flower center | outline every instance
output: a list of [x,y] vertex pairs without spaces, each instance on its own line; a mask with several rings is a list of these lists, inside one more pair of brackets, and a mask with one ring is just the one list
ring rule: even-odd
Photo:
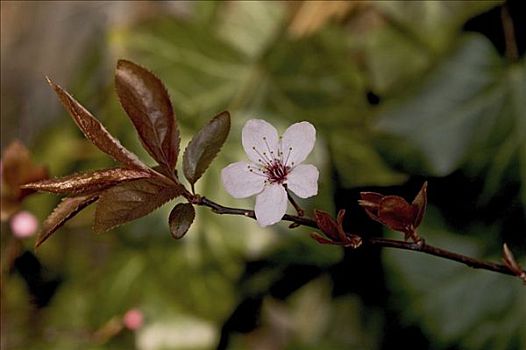
[[278,159],[274,159],[271,163],[264,168],[263,173],[266,174],[267,178],[270,183],[275,183],[282,184],[287,178],[287,176],[290,171],[290,167],[285,165]]
[[259,158],[257,164],[248,166],[249,171],[266,178],[265,182],[273,184],[272,183],[282,184],[287,180],[287,176],[294,165],[293,161],[289,167],[288,162],[289,158],[292,151],[292,147],[289,148],[285,157],[280,144],[280,148],[277,152],[277,156],[270,148],[265,137],[262,138],[266,146],[267,150],[262,152],[254,146],[251,148],[258,154]]

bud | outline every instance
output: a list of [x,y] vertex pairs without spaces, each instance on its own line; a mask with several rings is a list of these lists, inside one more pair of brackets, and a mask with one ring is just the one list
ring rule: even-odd
[[319,228],[324,233],[325,237],[313,232],[310,236],[321,244],[327,244],[340,245],[347,247],[358,248],[362,243],[361,237],[353,234],[347,234],[343,229],[343,221],[345,214],[345,210],[341,209],[337,216],[337,220],[334,220],[327,212],[320,210],[315,210],[314,212],[315,220]]
[[403,197],[391,195],[383,195],[379,193],[371,192],[361,192],[361,198],[358,202],[364,209],[370,218],[378,222],[395,231],[404,232],[406,240],[410,237],[416,242],[421,241],[416,233],[416,229],[421,223],[424,216],[427,203],[427,182],[425,182],[410,205]]

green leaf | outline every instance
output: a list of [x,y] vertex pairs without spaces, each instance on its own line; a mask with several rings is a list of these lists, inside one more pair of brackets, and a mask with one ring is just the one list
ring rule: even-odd
[[[526,299],[524,295],[524,287],[517,278],[488,271],[472,269],[458,263],[422,254],[385,249],[383,255],[389,289],[394,295],[393,300],[401,315],[400,322],[419,326],[429,338],[435,342],[437,348],[446,348],[453,345],[465,349],[503,349],[523,348],[526,343]],[[425,234],[426,242],[460,253],[476,257],[482,257],[482,248],[485,243],[458,233],[452,233],[444,230],[426,227],[420,231]]]
[[330,136],[330,145],[334,163],[342,182],[343,186],[348,188],[356,186],[369,186],[374,185],[381,186],[385,186],[402,183],[406,179],[406,175],[390,168],[387,163],[374,148],[368,139],[355,133],[342,130],[335,130]]
[[181,188],[174,185],[171,186],[161,182],[157,179],[139,179],[120,184],[105,191],[100,195],[99,201],[96,209],[94,230],[97,232],[103,232],[125,223],[142,217],[150,213],[171,199],[175,198],[181,194]]
[[[385,152],[393,157],[399,156],[389,150],[399,152],[401,144],[408,143],[412,148],[413,161],[422,155],[425,163],[420,165],[431,175],[443,176],[450,173],[460,166],[477,139],[486,139],[488,134],[494,131],[493,125],[503,104],[504,91],[501,79],[503,71],[501,61],[491,44],[485,37],[472,35],[465,38],[460,45],[428,78],[419,89],[418,93],[400,104],[388,109],[377,118],[376,129],[384,134],[379,138],[379,142],[385,142],[385,134],[395,135],[396,148],[393,143],[384,143]],[[408,155],[404,155],[406,167]]]
[[185,150],[183,157],[183,170],[186,178],[192,185],[201,177],[221,148],[227,137],[230,129],[230,114],[225,111],[216,116],[197,133],[192,139]]
[[101,150],[109,155],[114,159],[131,168],[149,171],[152,171],[136,157],[137,156],[122,146],[118,140],[114,138],[94,116],[77,101],[66,91],[61,87],[48,79],[48,82],[54,90],[63,104],[85,136],[90,141]]
[[132,62],[120,59],[117,65],[115,76],[116,89],[122,106],[132,121],[146,150],[157,162],[171,170],[175,167],[179,150],[180,137],[170,99],[163,83],[152,73],[146,69]]
[[[420,44],[433,50],[439,50],[447,45],[448,42],[454,38],[467,20],[475,16],[501,4],[502,0],[490,0],[488,1],[446,1],[442,2],[428,1],[376,1],[371,3],[372,7],[378,9],[387,20],[392,27],[398,31],[405,34],[408,38]],[[393,45],[388,48],[393,48],[397,45]]]
[[35,245],[36,249],[67,221],[73,217],[83,209],[98,199],[98,194],[90,194],[82,196],[64,198],[44,222],[40,231],[39,232]]
[[173,209],[170,214],[169,219],[169,224],[171,233],[173,238],[178,239],[182,238],[186,233],[189,229],[195,217],[195,210],[192,204],[188,203],[178,203]]
[[71,175],[55,179],[48,179],[23,185],[21,188],[56,193],[65,193],[77,195],[96,192],[100,191],[124,181],[150,177],[150,173],[144,171],[124,168],[115,168],[113,169],[107,169]]

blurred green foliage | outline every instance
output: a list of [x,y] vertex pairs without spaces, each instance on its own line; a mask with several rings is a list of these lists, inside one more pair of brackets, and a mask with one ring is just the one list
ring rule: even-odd
[[[117,58],[124,57],[152,69],[168,87],[181,129],[183,147],[197,130],[218,112],[228,109],[233,117],[231,134],[219,156],[196,186],[197,191],[224,205],[251,207],[250,200],[233,200],[220,188],[219,172],[225,165],[245,158],[239,142],[243,122],[254,117],[270,120],[283,131],[292,121],[307,120],[316,125],[319,137],[311,162],[320,168],[320,195],[300,204],[335,212],[334,192],[364,186],[396,186],[415,176],[441,178],[457,172],[484,185],[477,199],[451,197],[465,206],[481,207],[512,184],[516,190],[506,197],[506,206],[526,208],[526,112],[524,103],[526,76],[525,58],[510,63],[482,34],[461,31],[466,21],[501,4],[497,1],[433,2],[373,2],[349,7],[344,21],[326,21],[312,33],[292,35],[290,23],[301,19],[298,8],[282,2],[194,2],[185,16],[161,14],[136,22],[112,25],[105,37],[95,39],[68,85],[63,84],[128,147],[144,159],[149,159],[117,101],[111,71]],[[256,343],[284,349],[307,349],[390,348],[381,337],[388,326],[384,309],[366,304],[357,294],[333,295],[333,282],[326,273],[344,258],[340,248],[321,246],[307,237],[308,230],[301,228],[291,231],[282,224],[262,230],[255,222],[239,217],[218,216],[200,207],[194,224],[183,240],[175,242],[170,237],[167,220],[173,202],[152,215],[102,235],[91,235],[92,208],[73,220],[38,251],[38,256],[50,274],[63,280],[48,306],[36,311],[27,301],[29,297],[19,274],[2,275],[3,336],[9,337],[5,349],[210,349],[218,343],[225,322],[245,298],[261,298],[261,327],[248,335],[232,332],[229,349],[257,348]],[[417,254],[386,250],[383,254],[387,291],[386,308],[397,313],[400,327],[418,327],[432,348],[493,349],[525,349],[526,299],[522,285],[514,279]],[[62,119],[39,135],[34,150],[36,159],[49,165],[52,175],[111,166],[112,162],[84,140],[65,112]],[[439,206],[434,206],[431,186],[431,210],[420,233],[431,243],[473,256],[498,259],[503,221],[488,223],[481,216],[463,224],[463,228],[476,229],[475,236],[448,226]],[[134,306],[145,313],[145,326],[137,332],[125,331],[97,343],[91,335]],[[289,297],[276,298],[273,287],[287,276],[290,266],[308,266],[318,272]],[[43,220],[58,200],[48,195],[29,198],[25,206]],[[247,265],[258,260],[264,266],[248,274]],[[356,270],[366,267],[356,266],[347,272],[351,281]],[[514,238],[524,246],[524,230]],[[3,250],[8,238],[2,233]]]

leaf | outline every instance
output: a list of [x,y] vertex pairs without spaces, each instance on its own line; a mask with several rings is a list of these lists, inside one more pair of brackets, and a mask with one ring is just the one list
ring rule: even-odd
[[113,137],[95,117],[78,102],[66,91],[61,87],[53,82],[48,78],[48,82],[55,91],[64,106],[73,118],[85,136],[90,141],[101,150],[109,155],[114,159],[131,168],[149,171],[152,171],[136,157],[137,156],[122,146],[118,140]]
[[192,204],[188,203],[178,203],[172,210],[169,217],[169,223],[171,234],[174,239],[179,239],[183,237],[189,229],[195,217],[195,210]]
[[175,167],[179,150],[180,138],[171,102],[165,86],[155,75],[146,69],[132,62],[120,59],[117,65],[115,76],[116,89],[122,106],[132,121],[140,137],[142,144],[151,156],[160,164],[171,170]]
[[183,157],[183,170],[186,178],[192,185],[199,179],[215,157],[221,148],[227,137],[230,129],[230,115],[226,110],[216,116],[197,133],[192,139],[185,150]]
[[328,237],[334,241],[338,241],[340,237],[338,227],[338,223],[332,218],[330,214],[324,211],[315,209],[314,212],[314,217],[317,224],[321,231]]
[[77,195],[96,192],[100,191],[124,181],[149,177],[152,175],[144,171],[122,168],[115,168],[70,175],[55,179],[48,179],[23,185],[22,188],[55,193],[67,193]]
[[330,130],[330,135],[329,144],[334,163],[344,187],[350,188],[358,186],[369,186],[374,185],[381,186],[385,186],[402,183],[408,176],[391,168],[374,147],[366,136],[363,130],[348,131],[349,128],[342,127],[340,121],[335,121]]
[[[489,140],[492,134],[498,135],[497,130],[506,127],[508,121],[501,114],[505,93],[502,77],[503,69],[501,61],[491,43],[483,37],[473,35],[463,39],[457,49],[434,70],[419,88],[417,94],[397,105],[385,109],[376,122],[376,128],[383,134],[377,139],[386,153],[394,159],[400,159],[400,145],[410,145],[413,155],[404,155],[404,165],[409,158],[414,162],[420,155],[425,159],[419,165],[418,172],[423,170],[419,167],[424,167],[428,174],[439,176],[447,175],[459,167],[469,154],[478,141]],[[390,141],[386,134],[397,137]]]
[[411,205],[413,207],[414,215],[413,224],[415,228],[419,226],[424,216],[427,204],[427,180],[422,186],[420,190],[413,201]]
[[[444,259],[438,259],[429,255],[385,249],[382,253],[388,288],[393,294],[400,321],[421,328],[428,339],[432,339],[438,348],[458,347],[466,350],[485,349],[523,349],[526,342],[526,301],[523,284],[514,277],[480,270],[474,270],[466,266]],[[426,241],[434,245],[466,255],[482,258],[487,250],[487,242],[469,236],[458,232],[451,232],[443,229],[446,224],[440,220],[429,226],[425,226]]]
[[393,230],[400,231],[405,231],[409,226],[413,224],[413,208],[402,197],[391,195],[383,197],[379,204],[378,215],[380,221]]
[[83,209],[98,199],[98,194],[90,194],[88,195],[73,197],[68,197],[63,199],[43,223],[42,228],[39,233],[35,245],[36,249],[67,221],[73,217]]
[[139,179],[123,183],[106,190],[100,196],[95,215],[94,231],[99,232],[103,232],[125,223],[142,217],[150,213],[168,201],[180,195],[182,191],[180,187],[167,185],[159,182],[159,179]]
[[361,200],[358,200],[359,205],[365,210],[368,216],[372,219],[376,221],[381,222],[378,216],[378,207],[380,202],[384,196],[382,194],[374,192],[360,192]]

